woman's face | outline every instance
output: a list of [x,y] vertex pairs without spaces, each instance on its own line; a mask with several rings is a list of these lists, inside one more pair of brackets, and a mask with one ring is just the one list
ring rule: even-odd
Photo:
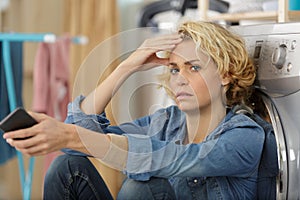
[[206,55],[200,51],[196,51],[195,47],[195,43],[191,40],[185,40],[176,46],[170,57],[169,61],[170,81],[169,85],[174,97],[177,104],[180,109],[185,112],[198,112],[202,109],[207,108],[217,101],[222,101],[221,92],[221,86],[222,82],[220,76],[217,71],[217,68],[214,62]]

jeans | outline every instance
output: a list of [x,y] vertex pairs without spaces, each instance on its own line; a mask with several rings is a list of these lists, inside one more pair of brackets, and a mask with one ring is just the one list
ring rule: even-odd
[[77,156],[61,155],[54,160],[46,174],[44,186],[44,200],[67,200],[71,199],[90,200],[101,200],[99,199],[107,200],[111,200],[113,199],[109,191],[97,170],[89,160],[85,157]]
[[173,189],[171,185],[167,179],[159,178],[152,178],[148,181],[136,181],[132,179],[126,179],[123,184],[119,192],[117,199],[120,200],[172,200],[176,199],[174,190]]
[[[76,199],[83,200],[88,199],[92,200],[96,199],[109,200],[113,199],[108,189],[100,175],[93,165],[86,157],[66,155],[61,155],[54,160],[46,174],[44,186],[44,200],[63,200]],[[137,181],[130,179],[125,180],[119,193],[117,199],[122,200],[128,199],[132,200],[136,199],[149,200],[163,200],[161,199],[171,200],[176,199],[173,189],[167,179],[157,178],[152,178],[148,181]]]

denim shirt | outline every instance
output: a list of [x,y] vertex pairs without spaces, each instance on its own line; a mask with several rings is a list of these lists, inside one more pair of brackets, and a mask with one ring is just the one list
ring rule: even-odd
[[[124,123],[117,126],[111,126],[104,113],[100,114],[88,115],[84,114],[80,109],[80,104],[84,97],[79,95],[73,102],[69,104],[66,123],[71,123],[102,133],[110,133],[121,134],[127,137],[128,141],[128,157],[124,173],[130,178],[141,181],[149,180],[152,177],[168,178],[173,187],[178,199],[256,199],[256,192],[258,167],[262,150],[264,139],[264,129],[246,115],[242,114],[234,114],[231,110],[226,116],[219,126],[207,136],[203,142],[184,145],[183,142],[187,133],[185,115],[176,106],[172,106],[156,111],[154,114],[140,118],[128,123]],[[78,155],[83,155],[81,153],[66,149],[66,153]]]

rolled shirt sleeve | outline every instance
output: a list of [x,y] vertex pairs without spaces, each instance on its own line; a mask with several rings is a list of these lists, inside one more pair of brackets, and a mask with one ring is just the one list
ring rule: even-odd
[[97,114],[86,114],[81,110],[80,106],[81,102],[86,98],[84,96],[80,95],[81,96],[76,97],[73,102],[69,103],[68,108],[67,119],[66,117],[65,123],[74,124],[85,128],[91,130],[104,133],[105,129],[110,126],[110,122],[106,117],[105,113]]

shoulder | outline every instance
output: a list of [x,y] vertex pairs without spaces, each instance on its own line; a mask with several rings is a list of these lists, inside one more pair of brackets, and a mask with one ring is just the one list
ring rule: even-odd
[[261,130],[258,132],[272,132],[273,128],[271,124],[265,120],[263,119],[258,115],[254,113],[252,109],[245,105],[237,105],[232,108],[229,111],[226,116],[224,120],[223,126],[227,127],[229,129],[240,127],[243,127],[252,129],[256,129]]
[[269,124],[258,116],[258,115],[249,116],[245,114],[235,114],[231,112],[226,116],[226,117],[223,124],[222,123],[223,128],[229,129],[242,128],[257,129],[261,131],[263,131],[264,127],[261,126],[269,126]]
[[222,138],[226,138],[230,141],[235,143],[235,142],[239,143],[243,141],[246,142],[255,141],[259,143],[263,143],[265,136],[265,132],[263,127],[261,126],[255,121],[250,117],[244,114],[237,114],[229,113],[226,117],[224,121],[220,125],[214,132],[211,137],[211,139],[220,137]]
[[218,135],[221,141],[227,144],[230,144],[237,149],[240,149],[237,151],[243,151],[252,152],[254,156],[261,153],[262,148],[265,138],[265,133],[264,128],[255,121],[250,117],[244,114],[234,114],[226,121],[220,126],[219,132],[216,136]]

